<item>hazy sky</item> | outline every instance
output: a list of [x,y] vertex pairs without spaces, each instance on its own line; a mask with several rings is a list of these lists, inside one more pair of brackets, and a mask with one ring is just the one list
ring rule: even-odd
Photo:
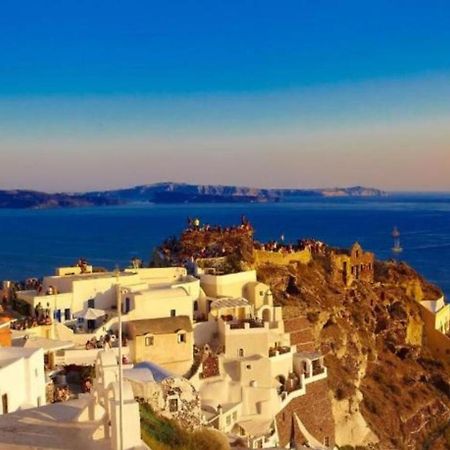
[[396,190],[450,190],[450,3],[446,1],[375,1],[197,1],[20,1],[3,1],[0,22],[0,188],[29,188],[53,191],[122,187],[165,180],[275,187],[323,187],[361,184]]

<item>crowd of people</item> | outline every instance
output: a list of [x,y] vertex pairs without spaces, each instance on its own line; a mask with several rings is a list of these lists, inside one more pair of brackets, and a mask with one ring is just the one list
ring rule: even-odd
[[32,328],[37,326],[44,325],[51,325],[52,322],[50,316],[46,315],[42,317],[33,317],[29,316],[25,318],[13,321],[10,325],[10,328],[14,330],[24,330]]
[[86,342],[85,347],[86,350],[95,349],[108,349],[112,348],[112,344],[115,339],[115,335],[114,338],[109,334],[104,335],[106,336],[101,336],[98,340],[96,337],[92,337],[91,339]]
[[180,240],[174,237],[165,241],[162,246],[158,249],[158,253],[161,258],[172,263],[187,264],[197,259],[224,257],[234,252],[239,242],[252,236],[253,229],[249,221],[243,216],[242,216],[240,225],[236,226],[223,227],[219,225],[215,226],[208,224],[202,224],[198,218],[193,219],[187,218],[187,227],[181,235]]
[[254,242],[254,249],[259,250],[270,252],[284,253],[288,254],[306,250],[309,250],[312,254],[316,254],[325,253],[327,247],[323,242],[311,239],[306,239],[298,240],[297,244],[285,243],[284,240],[284,236],[282,235],[279,240],[271,240],[266,243]]

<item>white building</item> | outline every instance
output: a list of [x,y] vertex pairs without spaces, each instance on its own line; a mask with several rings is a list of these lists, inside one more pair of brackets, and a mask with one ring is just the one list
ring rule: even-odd
[[80,394],[78,399],[48,405],[37,408],[13,412],[4,416],[0,417],[0,449],[26,449],[67,448],[83,450],[149,450],[148,446],[141,441],[141,435],[139,413],[139,407],[134,398],[130,384],[126,380],[123,384],[123,434],[122,445],[120,445],[120,413],[118,373],[117,359],[114,353],[110,351],[104,351],[99,354],[96,364],[97,377],[94,391],[89,394]]
[[120,272],[91,272],[88,265],[87,271],[81,273],[78,267],[56,269],[56,275],[45,277],[39,290],[18,291],[17,298],[29,304],[30,315],[34,315],[39,311],[44,314],[48,313],[51,319],[63,323],[73,324],[76,318],[89,308],[102,310],[109,316],[117,315],[117,295],[121,296],[124,320],[132,320],[163,317],[167,317],[171,315],[187,315],[192,318],[193,304],[198,298],[200,294],[200,283],[198,279],[187,275],[186,269],[178,267],[174,268],[160,268],[130,269]]
[[1,401],[0,414],[4,414],[23,409],[38,407],[46,403],[46,390],[44,366],[44,354],[42,349],[7,347],[2,347],[0,350],[0,393]]
[[236,274],[220,275],[201,275],[201,286],[206,295],[200,308],[203,314],[208,313],[208,321],[195,323],[195,341],[198,346],[206,348],[206,357],[191,381],[199,389],[203,413],[207,422],[223,432],[245,438],[250,448],[270,447],[279,443],[274,419],[292,400],[306,393],[307,385],[327,377],[327,370],[323,363],[323,356],[318,353],[296,352],[296,346],[290,346],[290,335],[284,331],[282,308],[273,305],[273,297],[269,287],[257,281],[255,270]]

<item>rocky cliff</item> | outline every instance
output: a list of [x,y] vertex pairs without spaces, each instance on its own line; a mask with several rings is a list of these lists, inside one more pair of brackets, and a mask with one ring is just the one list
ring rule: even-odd
[[347,196],[380,196],[386,194],[382,191],[370,188],[357,187],[307,190],[301,189],[265,189],[237,186],[208,185],[177,183],[166,182],[139,186],[124,189],[79,193],[49,193],[27,190],[0,190],[0,208],[42,208],[94,206],[124,204],[135,202],[176,203],[221,203],[228,202],[235,203],[293,201],[299,198],[310,197]]
[[261,280],[271,285],[277,302],[283,305],[285,318],[306,317],[312,327],[315,345],[325,356],[325,363],[328,368],[328,383],[336,429],[336,441],[338,445],[359,445],[382,450],[419,449],[448,449],[450,393],[449,375],[450,355],[440,359],[434,358],[423,338],[423,323],[417,301],[417,297],[438,298],[440,291],[425,281],[419,274],[403,263],[376,261],[374,269],[374,283],[357,281],[349,288],[330,277],[329,259],[322,255],[316,255],[308,265],[297,264],[284,267],[260,267],[257,274]]

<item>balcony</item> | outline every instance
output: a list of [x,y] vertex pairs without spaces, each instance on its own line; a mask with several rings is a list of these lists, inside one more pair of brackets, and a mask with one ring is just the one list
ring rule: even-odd
[[281,355],[286,354],[291,352],[291,347],[287,346],[280,346],[276,347],[272,347],[269,349],[268,356],[271,358]]

